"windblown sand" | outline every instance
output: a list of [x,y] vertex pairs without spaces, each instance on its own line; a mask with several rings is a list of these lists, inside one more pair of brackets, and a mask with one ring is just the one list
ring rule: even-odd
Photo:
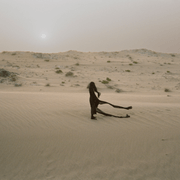
[[[54,54],[45,54],[30,52],[0,52],[0,180],[43,180],[47,179],[58,180],[168,180],[180,180],[180,68],[180,55],[159,53],[144,49],[127,51],[88,53],[72,51]],[[97,114],[97,120],[90,120],[90,113],[89,96],[87,86],[90,81],[94,81],[101,94],[100,99],[121,106],[133,106],[133,110],[116,109],[108,105],[99,105],[100,110],[116,115],[124,115],[129,114],[131,118],[119,118],[109,117]]]

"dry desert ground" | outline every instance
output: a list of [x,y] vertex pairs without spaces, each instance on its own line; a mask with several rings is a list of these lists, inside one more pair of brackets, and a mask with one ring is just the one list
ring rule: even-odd
[[[180,180],[180,63],[180,54],[174,54],[160,53],[145,49],[127,50],[116,52],[82,52],[72,51],[57,53],[13,52],[0,52],[0,180],[123,180]],[[100,99],[120,106],[133,106],[132,110],[115,109],[108,105],[99,105],[100,110],[116,115],[124,115],[129,114],[131,118],[119,118],[109,117],[97,114],[97,120],[90,120],[89,94],[87,86],[91,80],[95,82],[98,89],[101,93]]]

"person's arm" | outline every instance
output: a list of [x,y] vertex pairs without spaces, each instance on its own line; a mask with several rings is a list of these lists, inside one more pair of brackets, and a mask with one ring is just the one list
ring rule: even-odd
[[101,93],[97,91],[98,97],[99,98],[101,94]]
[[101,93],[97,91],[96,85],[95,87],[94,85],[94,90],[98,95],[98,99],[100,97]]

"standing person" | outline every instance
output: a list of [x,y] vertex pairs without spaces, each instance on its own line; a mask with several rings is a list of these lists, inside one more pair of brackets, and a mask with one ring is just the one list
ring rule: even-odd
[[[127,113],[126,116],[118,116],[106,113],[100,110],[98,107],[99,103],[100,105],[104,104],[108,104],[115,108],[119,108],[128,110],[133,108],[132,107],[132,106],[125,107],[114,105],[108,102],[99,100],[98,98],[99,98],[101,94],[102,93],[98,92],[94,82],[90,82],[90,84],[88,85],[90,96],[90,100],[89,98],[91,109],[91,119],[97,120],[96,119],[96,117],[94,117],[94,114],[98,113],[97,112],[106,116],[109,116],[119,118],[128,118],[130,117]],[[98,97],[96,96],[95,91],[98,95]]]
[[[97,91],[97,89],[94,82],[90,82],[89,87],[88,85],[90,96],[90,100],[89,98],[91,109],[91,119],[96,119],[96,117],[94,117],[94,114],[96,114],[96,110],[100,102],[100,100],[98,98],[99,98],[101,93]],[[95,91],[98,95],[98,97],[96,96]]]

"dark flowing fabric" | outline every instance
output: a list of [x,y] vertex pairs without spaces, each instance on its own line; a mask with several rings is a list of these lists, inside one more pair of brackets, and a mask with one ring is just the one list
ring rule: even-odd
[[[120,118],[126,118],[130,117],[129,115],[123,116],[117,116],[110,114],[104,112],[99,109],[98,107],[99,103],[100,105],[104,104],[108,104],[115,108],[119,108],[128,110],[133,108],[131,107],[133,106],[125,107],[114,105],[108,102],[99,100],[100,93],[98,92],[94,82],[91,82],[88,87],[89,89],[90,97],[89,102],[90,100],[91,112],[91,118],[93,119],[96,117],[92,116],[97,113],[97,112],[106,116],[108,116]],[[95,91],[98,95],[98,98],[95,93]]]
[[118,118],[129,118],[130,117],[127,113],[126,116],[118,116],[110,114],[104,112],[98,108],[96,109],[97,113],[102,114],[106,116]]

